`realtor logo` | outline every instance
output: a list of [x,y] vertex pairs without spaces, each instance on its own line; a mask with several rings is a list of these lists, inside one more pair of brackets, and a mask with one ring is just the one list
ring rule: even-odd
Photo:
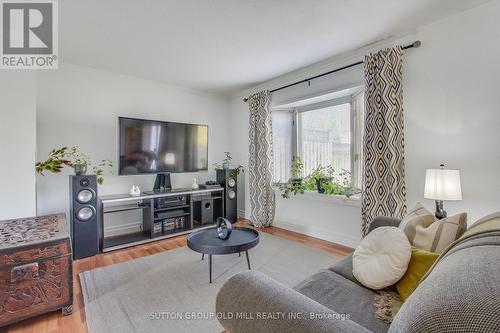
[[1,57],[0,68],[5,69],[56,69],[58,64],[57,8],[57,4],[56,0],[40,0],[22,1],[2,0],[1,3],[1,51],[0,55]]

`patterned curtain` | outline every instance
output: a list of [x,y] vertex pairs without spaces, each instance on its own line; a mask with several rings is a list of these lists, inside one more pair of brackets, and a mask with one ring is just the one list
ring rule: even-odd
[[270,103],[270,91],[263,91],[250,96],[248,100],[250,112],[249,150],[249,188],[251,204],[251,222],[254,226],[261,227],[265,227],[269,226],[273,223],[275,211],[275,196],[272,184],[273,179],[272,175],[273,169],[272,130],[272,118],[269,107]]
[[400,46],[367,55],[364,60],[365,86],[365,128],[363,153],[364,163],[364,189],[362,199],[362,235],[366,235],[370,224],[376,216],[387,216],[402,218],[406,212],[406,194],[404,164],[404,128],[402,90],[402,62],[403,50]]

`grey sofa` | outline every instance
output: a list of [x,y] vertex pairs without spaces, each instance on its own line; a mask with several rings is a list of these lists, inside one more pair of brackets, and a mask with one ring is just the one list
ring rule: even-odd
[[[403,304],[392,324],[388,324],[374,317],[374,298],[375,292],[360,285],[352,274],[352,254],[342,259],[329,269],[321,270],[292,289],[285,286],[257,271],[248,271],[235,275],[226,282],[217,296],[216,307],[220,322],[229,333],[273,332],[313,332],[317,333],[331,332],[500,332],[500,232],[493,232],[458,245],[446,254],[432,272]],[[370,231],[381,226],[399,226],[399,220],[388,218],[376,218],[371,225]]]

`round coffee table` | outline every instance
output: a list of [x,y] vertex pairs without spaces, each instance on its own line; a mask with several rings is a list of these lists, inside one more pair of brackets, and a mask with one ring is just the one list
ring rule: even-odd
[[202,253],[202,259],[203,261],[205,253],[209,255],[209,273],[210,283],[212,283],[212,255],[220,255],[240,253],[245,252],[247,261],[248,269],[251,269],[248,250],[256,246],[259,242],[259,233],[255,230],[250,228],[241,227],[237,228],[234,228],[230,236],[227,240],[218,239],[216,229],[212,228],[196,231],[190,234],[187,239],[187,244],[189,248],[196,252]]

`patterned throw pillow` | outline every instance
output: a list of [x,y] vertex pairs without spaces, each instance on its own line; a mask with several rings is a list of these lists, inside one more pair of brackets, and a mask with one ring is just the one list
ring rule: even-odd
[[429,227],[433,223],[437,220],[434,215],[419,203],[417,203],[415,207],[407,213],[407,214],[400,223],[399,228],[403,230],[407,236],[411,244],[413,245],[414,240],[416,233],[417,226],[425,228]]
[[416,227],[416,233],[413,241],[413,245],[418,248],[433,252],[441,253],[444,249],[463,234],[467,228],[467,213],[461,213],[456,215],[439,220],[427,227],[419,226]]

